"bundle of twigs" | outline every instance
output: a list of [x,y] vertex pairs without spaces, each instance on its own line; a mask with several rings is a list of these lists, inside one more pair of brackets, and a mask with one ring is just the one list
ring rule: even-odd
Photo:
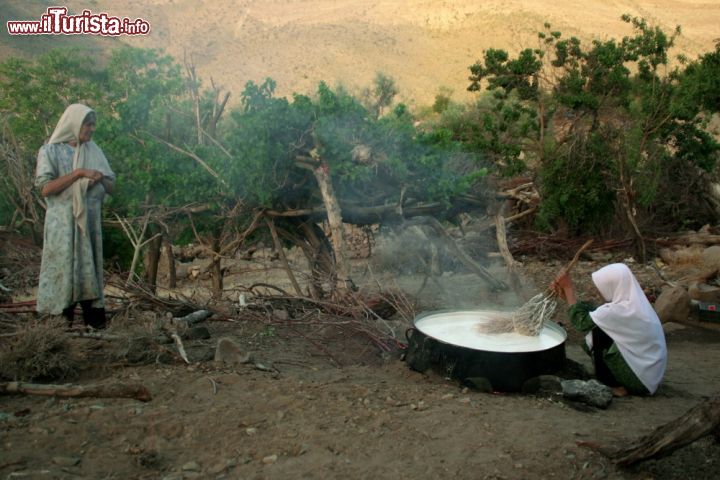
[[135,281],[119,282],[115,280],[111,280],[106,283],[111,286],[121,291],[124,295],[121,297],[114,297],[115,300],[120,300],[128,309],[133,308],[138,308],[148,310],[153,310],[157,309],[170,312],[175,316],[179,316],[186,315],[192,312],[200,310],[207,309],[207,306],[194,301],[186,296],[174,291],[167,291],[171,294],[164,296],[160,296],[156,294],[150,286],[139,281]]
[[[396,286],[377,283],[377,289],[365,289],[361,291],[349,291],[341,298],[315,298],[293,295],[276,286],[263,283],[257,283],[242,289],[239,314],[246,320],[258,320],[264,323],[279,325],[306,339],[317,346],[328,342],[325,338],[315,342],[311,337],[314,331],[319,334],[327,329],[343,332],[344,337],[364,340],[383,352],[395,351],[398,347],[399,332],[406,330],[404,324],[409,324],[415,316],[415,304]],[[326,349],[320,348],[327,354]]]
[[[539,335],[544,323],[550,320],[554,314],[557,304],[556,298],[557,294],[552,288],[548,288],[545,292],[538,294],[533,297],[517,310],[510,312],[498,312],[488,321],[477,325],[479,332],[487,334],[496,334],[514,332],[524,335],[531,336]],[[588,240],[576,253],[572,260],[559,272],[557,278],[570,271],[578,261],[581,253],[589,247],[593,240]]]
[[[536,231],[515,229],[513,235],[512,253],[516,256],[525,255],[552,259],[563,258],[568,250],[574,248],[575,240],[556,235],[539,235]],[[593,252],[604,252],[622,250],[626,250],[632,247],[633,243],[632,237],[625,239],[608,239],[593,243]],[[661,240],[647,237],[646,241],[662,244]]]

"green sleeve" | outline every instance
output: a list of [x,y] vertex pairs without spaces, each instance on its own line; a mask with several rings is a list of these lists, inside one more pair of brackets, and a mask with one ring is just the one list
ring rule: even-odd
[[589,313],[597,308],[592,304],[584,301],[579,301],[570,307],[569,306],[568,314],[571,322],[574,328],[582,333],[589,332],[595,325]]

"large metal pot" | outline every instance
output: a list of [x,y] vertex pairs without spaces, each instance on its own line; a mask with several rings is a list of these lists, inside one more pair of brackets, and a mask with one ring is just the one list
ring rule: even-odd
[[525,380],[539,375],[555,373],[563,369],[565,361],[565,342],[567,335],[563,328],[553,322],[546,322],[538,336],[526,336],[515,333],[487,334],[482,332],[481,326],[490,319],[494,312],[489,310],[468,310],[464,311],[442,311],[425,313],[415,318],[413,327],[406,334],[408,341],[406,360],[410,368],[422,372],[433,366],[439,366],[447,376],[471,383],[473,379],[484,378],[490,382],[493,390],[510,392],[520,391]]

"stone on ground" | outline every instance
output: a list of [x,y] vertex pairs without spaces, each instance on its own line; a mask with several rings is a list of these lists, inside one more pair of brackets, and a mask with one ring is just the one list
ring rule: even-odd
[[595,407],[604,409],[611,403],[613,396],[612,391],[608,386],[604,385],[596,380],[592,379],[587,381],[579,380],[567,380],[561,382],[563,394],[564,397],[568,399],[581,402]]
[[687,291],[683,287],[677,286],[664,289],[653,306],[661,322],[686,322],[689,316],[691,307],[690,302],[690,297]]

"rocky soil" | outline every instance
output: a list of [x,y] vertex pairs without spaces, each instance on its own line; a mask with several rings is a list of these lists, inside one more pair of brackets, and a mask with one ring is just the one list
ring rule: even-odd
[[[332,326],[271,324],[237,314],[233,322],[207,321],[211,338],[188,343],[191,366],[175,358],[145,365],[113,364],[105,361],[108,343],[76,338],[74,345],[83,356],[85,368],[78,383],[129,381],[143,383],[153,395],[149,402],[124,399],[58,399],[34,396],[0,396],[0,478],[175,479],[214,478],[465,478],[469,479],[580,478],[674,479],[715,478],[720,464],[720,446],[711,439],[700,440],[666,458],[649,461],[631,469],[619,469],[600,454],[578,444],[584,442],[616,447],[674,419],[707,397],[717,394],[720,380],[720,333],[677,323],[666,324],[670,363],[664,383],[655,397],[614,399],[607,410],[584,408],[554,396],[475,392],[430,370],[426,375],[413,372],[394,354],[382,354],[365,340]],[[230,367],[208,360],[221,337],[230,338],[255,361]],[[523,275],[542,287],[557,270],[561,262],[524,259]],[[581,261],[573,274],[583,295],[590,295],[588,276],[601,262]],[[630,264],[645,286],[659,289],[658,276],[648,267]],[[567,345],[568,357],[587,364],[579,347],[579,337],[571,332]],[[451,272],[440,278],[448,283],[467,283],[467,278]],[[556,320],[564,322],[562,311]]]

